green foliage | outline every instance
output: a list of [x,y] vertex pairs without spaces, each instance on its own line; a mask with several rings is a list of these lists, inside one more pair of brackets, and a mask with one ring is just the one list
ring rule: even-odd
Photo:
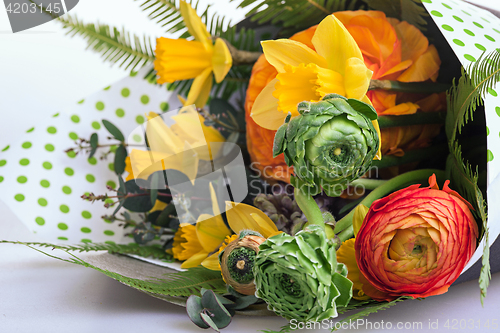
[[407,299],[412,299],[412,297],[410,297],[402,296],[390,302],[377,302],[375,305],[363,308],[364,309],[340,321],[340,325],[334,325],[334,327],[331,331],[335,331],[337,329],[335,327],[342,327],[342,323],[346,322],[347,323],[354,321],[355,321],[361,318],[377,312],[381,310],[384,310],[390,307],[391,307],[397,303],[403,301]]
[[[190,268],[187,271],[163,274],[163,278],[159,279],[154,278],[142,280],[128,277],[115,272],[101,269],[90,264],[70,253],[72,251],[96,251],[112,249],[119,251],[111,253],[117,253],[136,254],[142,256],[147,256],[155,251],[160,251],[164,252],[164,250],[150,246],[119,245],[97,244],[90,244],[79,246],[61,246],[45,243],[26,243],[20,242],[0,241],[0,243],[9,243],[25,245],[50,257],[67,262],[76,264],[91,268],[136,289],[152,294],[182,297],[187,297],[191,295],[201,295],[201,288],[210,289],[219,294],[226,293],[226,286],[219,271],[214,271],[201,267]],[[47,247],[62,250],[71,256],[68,260],[45,252],[32,246]],[[134,248],[143,248],[134,252]]]
[[485,297],[486,297],[487,291],[491,277],[489,257],[489,234],[488,230],[486,229],[484,236],[485,243],[484,244],[482,259],[482,266],[479,279],[480,295],[481,304],[484,306],[483,302]]
[[111,28],[107,25],[98,23],[84,23],[74,16],[68,14],[56,19],[63,23],[64,27],[67,31],[67,34],[72,36],[80,35],[87,41],[88,47],[101,54],[105,61],[119,64],[119,67],[123,67],[127,70],[133,71],[153,62],[155,58],[153,46],[151,38],[144,36],[142,38],[136,35],[132,35],[123,29]]
[[113,124],[107,120],[103,119],[102,122],[105,127],[108,131],[115,139],[119,141],[124,142],[125,140],[123,133]]
[[294,32],[303,30],[317,24],[328,15],[336,11],[351,10],[355,10],[356,1],[340,0],[242,0],[239,6],[241,8],[250,8],[245,16],[251,16],[251,20],[255,21],[259,24],[269,24],[284,27],[284,33],[289,35]]
[[158,246],[149,246],[127,245],[121,244],[95,243],[88,243],[80,245],[66,246],[56,245],[48,243],[30,242],[22,242],[0,241],[0,243],[4,243],[19,244],[31,247],[33,246],[49,248],[62,250],[66,252],[70,251],[79,252],[84,252],[107,251],[113,254],[132,254],[144,257],[151,257],[157,259],[170,259],[173,257]]
[[482,223],[478,225],[484,233],[485,241],[485,247],[483,251],[482,267],[479,280],[481,292],[481,303],[485,296],[491,275],[490,273],[486,204],[481,191],[478,186],[478,169],[473,173],[471,163],[462,159],[462,150],[458,142],[457,136],[461,133],[462,129],[468,121],[473,119],[473,114],[477,107],[483,104],[482,98],[490,88],[500,80],[500,51],[496,50],[486,56],[482,55],[476,62],[468,67],[466,71],[462,70],[462,75],[457,84],[454,83],[448,94],[448,109],[445,129],[449,140],[450,152],[447,163],[447,174],[452,182],[454,189],[460,193],[472,204],[475,209],[473,213]]
[[122,175],[125,170],[126,163],[125,161],[128,154],[126,147],[122,144],[116,149],[115,153],[114,162],[114,169],[117,175]]
[[388,17],[398,18],[399,19],[407,22],[415,26],[422,31],[426,31],[426,27],[427,23],[425,18],[429,16],[421,3],[421,0],[389,0],[391,1],[383,0],[362,0],[367,4],[370,9],[383,11]]
[[91,148],[89,155],[89,159],[93,157],[95,154],[97,150],[98,146],[98,134],[96,133],[92,133],[89,141]]

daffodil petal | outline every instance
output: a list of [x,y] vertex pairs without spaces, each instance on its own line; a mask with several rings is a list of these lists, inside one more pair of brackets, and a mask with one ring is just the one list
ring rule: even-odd
[[347,59],[345,65],[344,88],[345,86],[346,96],[348,98],[360,99],[366,94],[373,72],[366,67],[363,61],[357,58],[353,57]]
[[185,269],[199,266],[207,257],[209,253],[210,252],[202,251],[192,256],[181,264],[181,268]]
[[233,61],[231,54],[226,44],[222,39],[218,38],[215,42],[213,55],[212,56],[212,61],[213,71],[215,78],[216,82],[219,83],[223,80],[231,68]]
[[208,269],[216,271],[220,271],[221,270],[218,257],[219,253],[217,252],[209,256],[204,260],[201,263],[202,266]]
[[214,216],[216,216],[221,215],[221,214],[215,191],[213,187],[212,182],[210,182],[209,185],[211,201],[212,205],[212,209]]
[[[242,203],[226,202],[226,214],[229,225],[234,232],[238,234],[243,230],[251,230],[256,231],[266,238],[278,231],[273,222],[260,210],[255,207]],[[255,217],[260,218],[258,221]]]
[[257,213],[251,213],[250,215],[255,221],[259,227],[261,231],[262,236],[266,238],[271,237],[277,234],[281,233],[277,228],[275,224],[268,216],[264,214],[266,216],[264,217]]
[[213,48],[210,34],[207,29],[205,25],[190,4],[182,0],[180,2],[180,9],[183,20],[189,32],[195,39],[203,44],[207,50]]
[[372,123],[376,131],[379,138],[379,147],[377,153],[374,158],[374,160],[380,160],[382,159],[382,155],[381,148],[382,137],[378,120],[373,120]]
[[261,41],[262,48],[267,61],[280,73],[285,72],[285,65],[297,66],[301,64],[309,64],[311,63],[316,64],[321,67],[327,67],[327,61],[315,52],[312,49],[301,43],[293,40],[285,39],[281,39],[277,40]]
[[212,216],[208,214],[201,214],[198,219],[196,226],[196,231],[199,241],[203,247],[205,251],[210,252],[217,250],[220,245],[224,241],[225,237],[231,234],[231,232],[225,225],[220,215]]
[[154,63],[154,67],[158,75],[158,83],[162,84],[167,82],[171,83],[175,81],[195,78],[199,75],[207,68],[211,67],[212,52],[205,49],[202,43],[195,41],[190,41],[183,39],[158,38],[155,53],[156,58]]
[[365,217],[370,209],[368,207],[362,204],[358,204],[355,209],[354,211],[353,220],[353,228],[355,237],[360,229]]
[[251,115],[252,119],[260,126],[264,128],[272,130],[276,130],[283,124],[287,114],[284,113],[278,110],[278,99],[272,95],[275,90],[275,85],[278,81],[278,79],[274,79],[270,81],[257,97],[252,108]]
[[318,54],[327,60],[328,68],[340,73],[344,77],[345,65],[348,58],[357,58],[363,62],[363,57],[358,45],[341,22],[334,15],[329,15],[319,24],[313,37],[312,42]]
[[181,152],[184,146],[184,142],[179,138],[175,134],[164,122],[162,118],[158,116],[154,117],[154,114],[150,114],[149,119],[146,124],[146,135],[148,139],[149,146],[152,151],[155,151],[170,155],[175,154]]
[[149,211],[151,212],[158,211],[162,211],[166,208],[168,204],[159,200],[156,200],[155,204],[151,210]]
[[206,68],[200,75],[195,78],[192,85],[187,97],[186,101],[184,105],[189,105],[194,104],[201,109],[206,103],[209,97],[212,86],[212,68]]

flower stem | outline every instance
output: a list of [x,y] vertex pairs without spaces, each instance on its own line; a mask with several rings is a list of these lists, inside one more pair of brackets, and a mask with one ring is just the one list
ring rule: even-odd
[[222,39],[226,44],[230,52],[233,62],[233,66],[246,65],[252,64],[256,62],[257,60],[262,54],[261,52],[253,52],[249,51],[239,50],[235,47],[228,41],[224,39]]
[[306,217],[308,221],[308,225],[314,224],[319,226],[324,229],[325,227],[323,216],[321,211],[318,205],[315,201],[310,194],[306,194],[298,188],[295,188],[294,191],[295,200],[302,211]]
[[451,84],[447,84],[428,82],[405,82],[386,80],[371,80],[368,90],[380,89],[384,90],[388,90],[396,92],[417,93],[431,94],[443,92],[451,88]]
[[405,115],[397,115],[379,116],[378,121],[380,128],[385,128],[405,126],[415,125],[436,124],[444,124],[446,117],[446,112],[420,112],[415,114]]
[[365,189],[368,190],[372,190],[387,182],[388,180],[375,179],[361,178],[353,181],[348,184],[351,186],[361,186]]
[[[410,185],[419,183],[424,184],[427,182],[429,177],[433,174],[435,174],[439,183],[444,183],[445,179],[445,173],[443,170],[433,169],[422,169],[408,172],[395,177],[378,187],[365,197],[360,203],[368,207],[376,200],[385,196],[395,191],[406,187]],[[340,237],[346,239],[353,237],[352,221],[355,209],[352,209],[349,213],[336,223],[334,231]],[[351,230],[344,233],[345,230]]]
[[449,151],[448,144],[446,143],[442,143],[425,148],[407,151],[406,151],[404,155],[400,157],[394,156],[393,155],[383,156],[382,160],[374,160],[372,163],[372,167],[380,168],[384,168],[401,165],[427,159],[428,158],[436,156],[448,155]]

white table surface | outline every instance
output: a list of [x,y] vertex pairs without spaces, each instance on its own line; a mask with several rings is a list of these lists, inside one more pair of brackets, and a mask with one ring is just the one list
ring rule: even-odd
[[[188,320],[183,308],[153,298],[117,282],[93,270],[52,259],[21,245],[0,244],[0,332],[52,332],[202,332]],[[84,50],[86,45],[80,38],[65,37],[57,23],[51,22],[22,33],[12,34],[4,7],[0,6],[0,115],[0,147],[5,146],[27,128],[71,103],[124,77],[126,73],[101,61],[98,55]],[[434,331],[437,323],[439,331],[500,332],[500,272],[493,275],[485,305],[480,307],[478,281],[471,281],[452,287],[447,294],[418,301],[406,301],[388,310],[372,315],[366,319],[374,326],[391,323],[395,332],[398,321],[410,326],[419,321],[423,326],[408,330],[421,332]],[[137,10],[139,2],[119,0],[82,0],[72,12],[88,22],[98,20],[118,26],[126,25],[128,30],[153,36],[162,36],[162,30]],[[0,202],[0,239],[28,241],[43,241],[28,230],[6,205]],[[236,316],[225,332],[253,332],[265,329],[277,330],[287,322],[282,318]],[[235,22],[242,18],[242,12],[235,10],[234,3],[213,0],[216,9],[230,14]],[[366,325],[359,325],[355,330],[361,332],[384,331],[370,328]],[[500,9],[500,4],[485,0],[472,1]],[[460,320],[464,320],[468,327],[474,321],[474,329],[460,329]],[[458,319],[456,329],[452,329],[454,321]],[[483,328],[488,320],[490,328]],[[444,327],[448,319],[450,328]]]

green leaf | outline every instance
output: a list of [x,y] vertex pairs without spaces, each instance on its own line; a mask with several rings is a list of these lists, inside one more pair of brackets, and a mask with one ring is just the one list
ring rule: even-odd
[[[207,291],[203,293],[201,300],[203,307],[211,314],[210,317],[213,322],[217,328],[221,329],[227,327],[231,321],[231,315],[221,302],[217,297],[215,293],[211,290],[207,290]],[[202,317],[203,319],[203,312]]]
[[[123,207],[131,211],[136,212],[145,212],[150,211],[153,207],[149,193],[145,190],[141,188],[136,184],[135,180],[130,180],[125,183],[126,187],[127,198],[123,200]],[[119,192],[122,193],[125,191],[120,186]]]
[[123,29],[111,28],[107,25],[96,23],[84,23],[75,16],[67,14],[62,17],[57,18],[63,25],[67,32],[66,34],[71,36],[80,35],[87,41],[87,47],[100,54],[103,59],[112,63],[118,63],[118,67],[123,67],[127,70],[133,71],[149,64],[152,64],[155,59],[153,44],[152,39],[146,36],[140,37],[136,35],[132,35]]
[[348,99],[347,102],[352,108],[365,116],[369,119],[372,120],[376,120],[378,117],[377,113],[374,108],[370,105],[361,101],[354,99]]
[[210,327],[217,332],[220,332],[219,328],[217,326],[210,316],[207,314],[202,312],[200,315],[205,324],[206,324]]
[[103,118],[102,122],[105,127],[112,136],[119,141],[124,142],[125,140],[124,136],[120,130],[113,124],[107,120],[104,120]]
[[201,301],[201,297],[195,295],[191,295],[187,300],[186,305],[186,310],[189,317],[194,324],[201,328],[205,329],[210,327],[209,325],[205,323],[201,317],[201,313],[203,309],[203,307]]
[[126,147],[122,144],[117,149],[115,153],[114,164],[114,169],[117,174],[120,175],[125,171],[125,167],[126,165],[125,160],[128,154],[127,151]]
[[367,4],[370,9],[384,12],[388,17],[392,17],[410,23],[422,31],[426,31],[427,22],[425,18],[429,16],[421,3],[421,0],[389,0],[391,1],[383,0],[362,0]]
[[95,154],[97,150],[98,146],[98,134],[96,133],[92,133],[89,142],[90,140],[91,151],[90,149],[89,159],[93,157]]
[[156,220],[153,224],[156,225],[163,227],[168,227],[170,226],[171,216],[176,216],[176,212],[175,205],[171,203],[162,211],[161,212]]

